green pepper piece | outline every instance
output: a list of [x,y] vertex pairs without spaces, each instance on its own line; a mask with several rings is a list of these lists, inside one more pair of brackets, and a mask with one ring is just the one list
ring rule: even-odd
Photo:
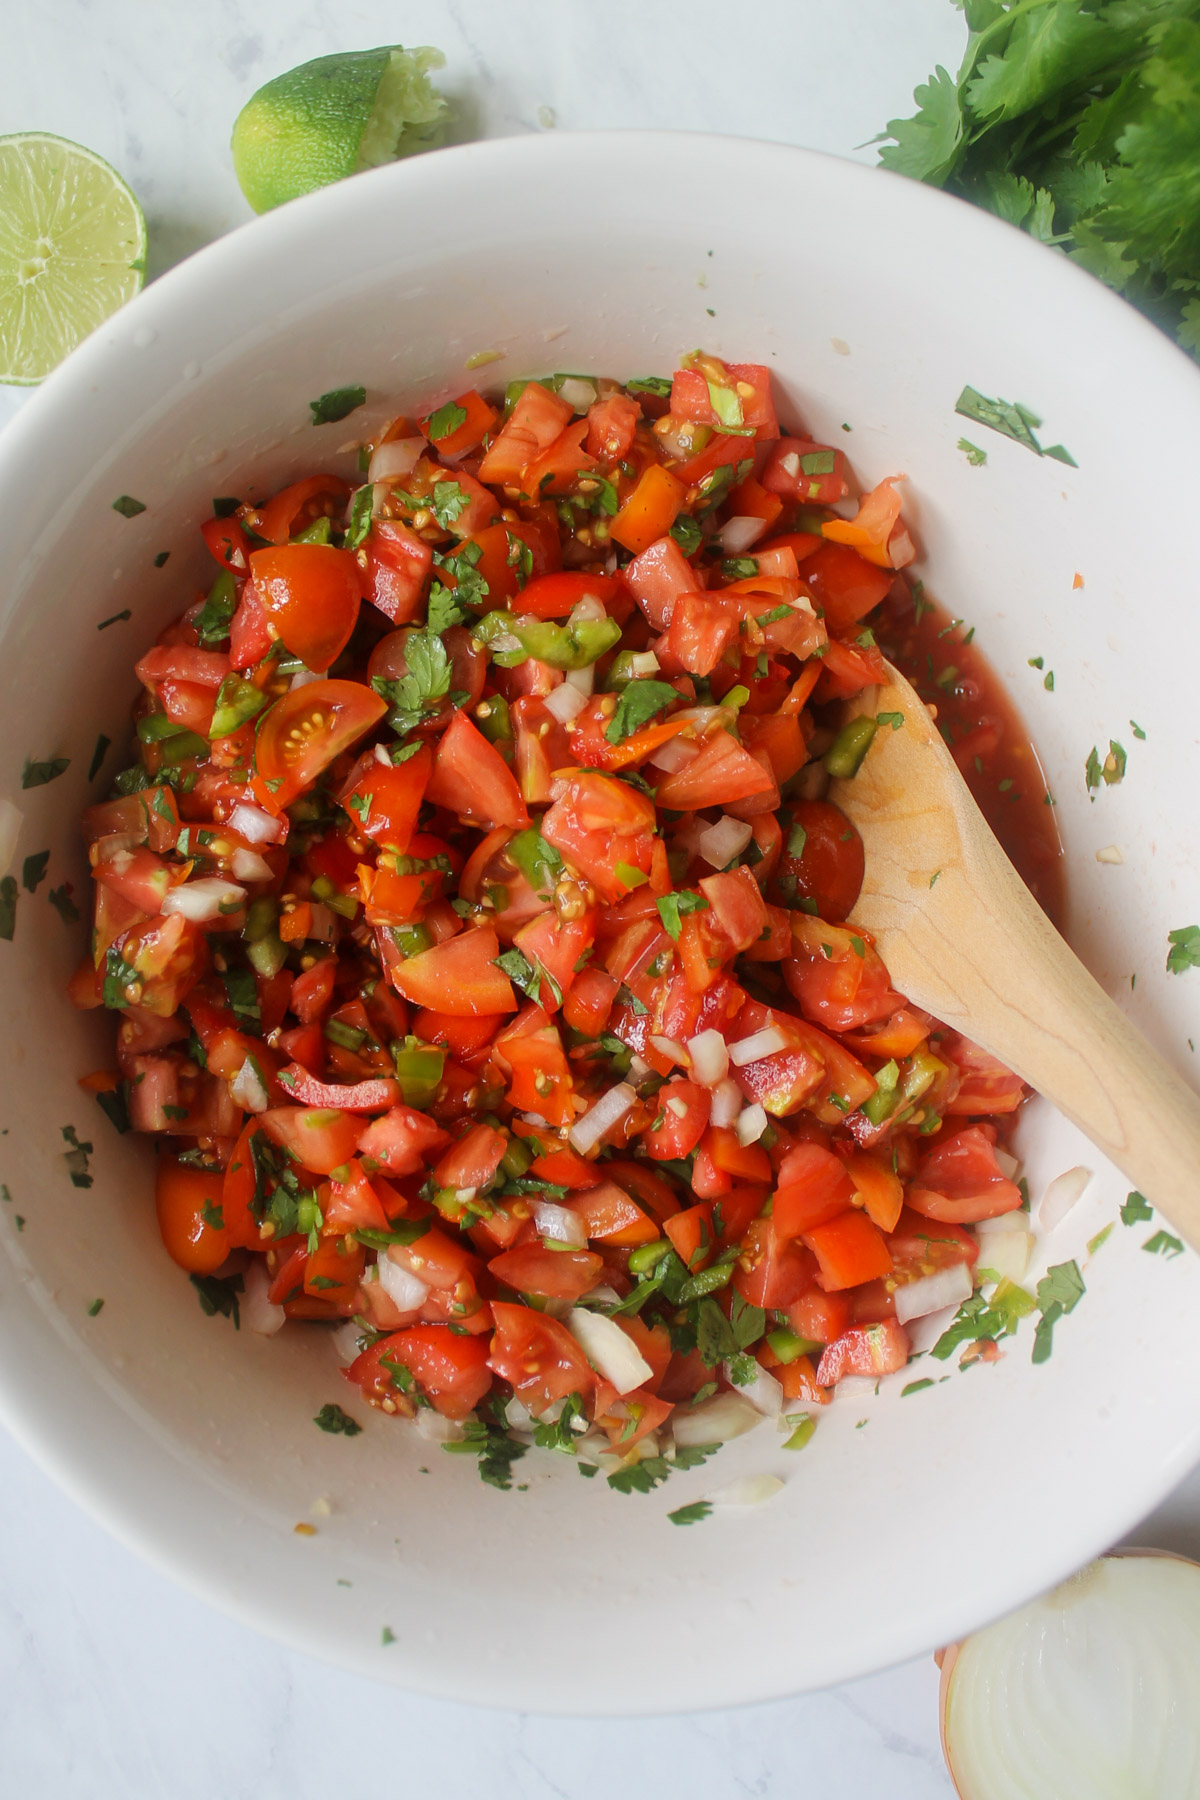
[[824,757],[824,766],[830,777],[846,779],[856,775],[878,729],[878,720],[868,715],[862,715],[848,722],[840,731]]
[[209,735],[213,740],[227,736],[265,707],[268,699],[262,690],[234,671],[224,678],[218,693]]
[[446,1051],[440,1046],[431,1045],[411,1036],[391,1043],[390,1049],[405,1103],[416,1108],[423,1108],[434,1098],[442,1079]]
[[615,620],[604,618],[597,620],[584,619],[562,625],[540,620],[512,620],[510,628],[529,655],[559,670],[577,670],[589,667],[619,640],[622,630]]
[[504,697],[493,693],[475,708],[474,718],[483,736],[492,743],[512,740],[514,736],[508,703]]

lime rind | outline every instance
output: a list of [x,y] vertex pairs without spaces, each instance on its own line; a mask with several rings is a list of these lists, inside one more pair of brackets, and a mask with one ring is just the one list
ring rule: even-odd
[[50,133],[28,132],[0,137],[0,384],[29,386],[38,384],[63,357],[142,287],[145,273],[146,227],[143,211],[129,186],[112,166],[88,148]]
[[428,80],[428,70],[444,65],[441,51],[382,46],[371,50],[341,53],[317,59],[275,77],[253,95],[236,119],[231,140],[235,173],[249,204],[259,213],[394,157],[435,145],[444,133],[451,109]]

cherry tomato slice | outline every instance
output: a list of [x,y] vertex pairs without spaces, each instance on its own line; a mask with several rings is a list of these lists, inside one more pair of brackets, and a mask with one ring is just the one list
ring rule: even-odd
[[377,724],[387,710],[386,700],[359,682],[329,680],[306,685],[284,695],[267,710],[257,735],[255,757],[257,776],[254,785],[260,804],[278,815],[338,757]]

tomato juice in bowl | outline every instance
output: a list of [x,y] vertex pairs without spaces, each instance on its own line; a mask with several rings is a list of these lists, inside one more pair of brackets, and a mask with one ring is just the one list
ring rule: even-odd
[[[1165,458],[1191,427],[1194,378],[1170,347],[1072,268],[937,195],[823,159],[729,142],[648,138],[556,143],[484,146],[376,176],[282,210],[164,279],[52,380],[8,441],[4,495],[14,577],[5,628],[10,670],[55,669],[53,690],[10,677],[11,800],[24,812],[19,857],[51,849],[51,880],[84,892],[74,820],[99,790],[84,780],[98,735],[125,736],[131,664],[179,609],[180,579],[212,585],[194,531],[216,497],[272,494],[320,466],[357,478],[351,450],[402,408],[419,417],[493,374],[506,380],[558,367],[626,375],[664,369],[689,342],[770,367],[784,407],[824,443],[846,441],[865,487],[902,468],[930,585],[977,636],[1030,721],[1068,850],[1072,938],[1103,978],[1140,974],[1132,1002],[1167,1050],[1185,1041],[1186,980],[1161,973],[1167,929],[1185,923],[1187,869],[1167,771],[1188,754],[1186,704],[1130,619],[1148,576],[1167,591],[1180,553],[1168,529],[1132,551],[1121,523],[1143,498],[1120,435],[1151,393]],[[529,1453],[508,1493],[385,1418],[353,1437],[317,1431],[312,1419],[347,1392],[327,1343],[267,1344],[180,1299],[148,1201],[152,1168],[130,1136],[117,1138],[75,1081],[110,1055],[109,1021],[72,1016],[62,995],[78,944],[43,895],[22,890],[5,972],[11,1017],[6,1184],[26,1224],[6,1231],[4,1408],[31,1447],[114,1528],[207,1593],[279,1634],[367,1671],[443,1693],[552,1709],[650,1710],[786,1691],[851,1674],[953,1635],[1034,1590],[1113,1537],[1181,1471],[1195,1446],[1178,1397],[1158,1395],[1145,1370],[1185,1341],[1190,1260],[1162,1264],[1124,1226],[1088,1256],[1124,1194],[1103,1171],[1046,1247],[1045,1263],[1077,1262],[1087,1294],[1056,1327],[1052,1360],[1030,1363],[1029,1329],[1001,1342],[1002,1359],[908,1394],[905,1379],[832,1408],[801,1456],[754,1432],[648,1494],[582,1482],[568,1460]],[[566,186],[613,157],[658,168],[655,206],[630,182],[602,264],[591,245],[500,230],[484,196],[527,178]],[[982,468],[959,452],[954,402],[965,383],[1039,407],[1073,451],[1077,472],[996,439]],[[690,1632],[720,1626],[734,1670],[717,1677],[680,1648],[669,1669],[628,1655],[628,1641],[661,1617],[663,1596]],[[1034,1192],[1085,1153],[1065,1124],[1035,1105],[1018,1144]],[[665,1517],[732,1478],[783,1476],[785,1488],[755,1512],[720,1509],[683,1532]],[[764,225],[734,254],[711,242],[712,195],[761,188]],[[1083,764],[1133,717],[1142,731],[1125,779],[1088,797]],[[1073,312],[1072,340],[1032,344],[1012,321],[1031,293]],[[915,231],[928,248],[922,299],[880,298],[879,268],[898,265]],[[934,1517],[951,1582],[896,1555],[895,1533]],[[319,284],[281,315],[278,301],[313,235],[338,248]],[[314,426],[308,402],[361,382],[367,403],[355,416]],[[1119,337],[1122,368],[1099,407],[1085,348]],[[1015,1544],[1006,1522],[1038,1479],[1039,1532]],[[1168,473],[1144,499],[1146,516],[1185,517]],[[22,791],[22,765],[72,757],[64,776]],[[804,222],[805,255],[764,223],[769,209]],[[546,1653],[546,1624],[570,1629],[572,1659]],[[444,209],[473,228],[435,252]],[[693,196],[698,157],[713,174],[703,209]],[[239,319],[220,309],[236,266]],[[405,218],[405,249],[378,227]],[[823,245],[820,283],[808,279],[814,242]],[[456,1627],[458,1601],[484,1630]],[[487,253],[486,292],[471,274]]]

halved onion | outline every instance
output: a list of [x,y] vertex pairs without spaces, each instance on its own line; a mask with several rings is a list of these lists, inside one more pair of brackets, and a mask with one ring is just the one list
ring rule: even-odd
[[205,877],[170,888],[162,902],[161,910],[164,915],[179,914],[191,922],[204,923],[239,909],[246,899],[246,890],[236,883],[217,877]]
[[687,1050],[695,1080],[704,1087],[715,1088],[726,1079],[729,1065],[728,1047],[722,1035],[714,1029],[709,1028],[688,1039]]
[[894,1297],[897,1321],[902,1324],[938,1311],[949,1306],[956,1306],[970,1297],[973,1287],[971,1271],[966,1263],[956,1263],[917,1280],[897,1286]]
[[742,1476],[705,1496],[709,1504],[718,1507],[737,1507],[759,1505],[775,1496],[785,1485],[782,1479],[773,1475],[763,1473],[758,1475]]
[[714,868],[723,869],[746,849],[753,837],[753,829],[750,824],[724,815],[716,823],[709,826],[699,835],[698,846],[701,856]]
[[532,1206],[532,1215],[537,1231],[543,1236],[579,1249],[587,1248],[587,1231],[579,1215],[565,1207],[543,1199],[535,1199]]
[[368,481],[372,483],[390,479],[398,479],[409,475],[426,448],[425,440],[419,437],[389,440],[378,446],[371,456],[368,472]]
[[575,1121],[568,1134],[570,1145],[583,1156],[635,1105],[637,1097],[634,1088],[623,1081],[605,1092],[588,1111]]
[[767,530],[767,522],[760,517],[749,515],[738,515],[729,519],[717,534],[718,541],[726,555],[736,557],[748,550]]
[[274,818],[264,810],[250,804],[240,803],[231,812],[228,822],[231,828],[250,843],[278,843],[286,836],[288,827],[287,820]]
[[564,680],[545,696],[543,703],[546,709],[559,723],[569,724],[584,710],[587,704],[586,696],[568,680]]
[[676,1446],[689,1447],[727,1442],[753,1429],[761,1423],[764,1415],[740,1393],[724,1391],[695,1406],[676,1405],[671,1417],[671,1426]]
[[603,1314],[575,1306],[567,1317],[568,1327],[592,1364],[621,1396],[641,1386],[653,1376],[653,1371],[632,1340],[614,1320]]
[[720,1128],[729,1128],[735,1125],[744,1107],[744,1097],[736,1081],[727,1076],[712,1092],[710,1122]]
[[1162,1800],[1193,1795],[1200,1762],[1200,1566],[1180,1557],[1136,1551],[1102,1558],[1053,1590],[943,1653],[940,1704],[943,1751],[960,1800]]
[[428,1285],[410,1271],[391,1259],[385,1250],[378,1258],[378,1278],[381,1286],[402,1313],[415,1311],[423,1305],[430,1291]]
[[768,1026],[729,1046],[729,1059],[735,1067],[743,1067],[786,1049],[788,1041],[777,1026]]
[[1038,1225],[1041,1230],[1047,1232],[1054,1230],[1073,1208],[1092,1180],[1092,1170],[1082,1166],[1077,1166],[1052,1179],[1043,1194],[1038,1213]]

